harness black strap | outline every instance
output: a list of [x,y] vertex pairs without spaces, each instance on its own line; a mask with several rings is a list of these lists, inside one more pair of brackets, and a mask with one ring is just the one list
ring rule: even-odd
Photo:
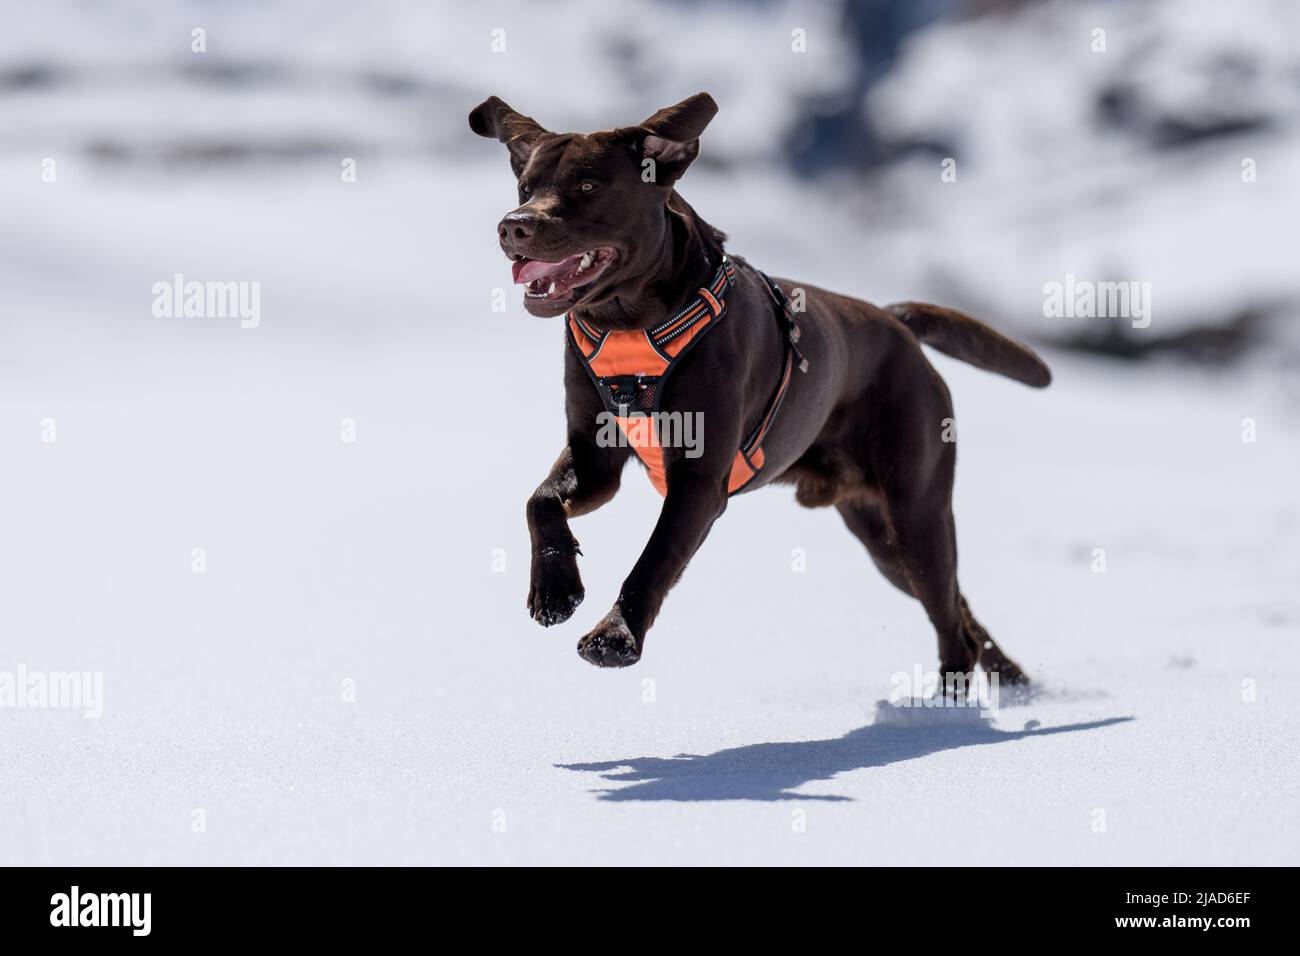
[[788,298],[778,283],[765,273],[750,266],[762,279],[769,294],[772,298],[784,320],[783,334],[787,341],[791,352],[799,358],[798,367],[800,372],[807,372],[809,364],[797,346],[801,336],[795,313]]
[[776,305],[778,322],[782,329],[782,337],[785,343],[783,367],[780,380],[759,423],[741,448],[747,460],[754,464],[753,457],[761,447],[779,411],[791,380],[794,368],[798,368],[800,372],[807,372],[809,363],[796,346],[801,334],[788,300],[780,286],[765,273],[750,266],[762,278],[765,287]]

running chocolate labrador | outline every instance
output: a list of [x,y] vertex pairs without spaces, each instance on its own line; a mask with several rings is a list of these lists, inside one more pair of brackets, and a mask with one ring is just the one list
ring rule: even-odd
[[[953,408],[946,385],[919,348],[922,342],[956,358],[1038,388],[1050,384],[1050,371],[1034,352],[962,313],[919,302],[880,307],[789,280],[774,280],[723,249],[726,236],[701,219],[673,188],[699,152],[699,137],[718,110],[711,96],[701,92],[633,126],[588,134],[554,134],[493,96],[469,114],[472,131],[505,143],[518,185],[519,205],[498,223],[498,237],[531,315],[567,317],[565,362],[567,445],[526,506],[533,552],[527,609],[543,627],[568,620],[584,598],[569,519],[593,511],[615,496],[628,457],[637,455],[665,500],[656,525],[611,610],[577,645],[580,656],[599,667],[635,664],[664,599],[734,494],[777,482],[795,484],[797,501],[808,507],[834,506],[886,578],[922,603],[937,632],[941,673],[951,680],[980,664],[1008,683],[1027,679],[974,618],[960,590],[951,496],[954,478]],[[706,440],[694,445],[679,441],[687,421],[707,424]]]

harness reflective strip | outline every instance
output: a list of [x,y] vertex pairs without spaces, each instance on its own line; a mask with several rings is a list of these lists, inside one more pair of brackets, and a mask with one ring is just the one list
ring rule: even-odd
[[726,311],[725,299],[720,298],[729,282],[728,276],[732,274],[721,271],[713,286],[717,293],[704,288],[698,290],[700,301],[685,310],[676,321],[660,327],[664,331],[657,335],[652,331],[651,336],[657,348],[674,358],[681,353],[696,336],[703,333],[711,323],[721,319]]
[[708,289],[700,288],[699,293],[706,301],[711,311],[715,317],[720,315],[722,311],[722,306],[712,293]]
[[674,358],[686,349],[696,336],[705,333],[715,319],[709,318],[700,318],[673,332],[660,346],[661,351]]
[[688,314],[681,317],[672,324],[664,328],[664,332],[657,334],[652,333],[652,337],[658,342],[662,342],[670,338],[676,329],[707,311],[705,306],[701,304],[692,309]]
[[[713,295],[715,307],[724,289],[730,284],[734,283],[735,272],[729,260],[724,258],[724,262],[707,291]],[[651,337],[656,339],[670,328],[674,326],[689,313],[696,314],[702,305],[708,304],[697,300],[690,303],[675,315],[659,326],[651,329]],[[715,316],[720,315],[722,309],[719,307],[714,309]],[[706,289],[700,288],[699,293],[705,293]]]
[[[650,330],[599,330],[570,314],[567,325],[573,344],[593,380],[608,411],[614,412],[615,420],[628,443],[644,464],[651,482],[661,495],[667,494],[665,458],[656,419],[638,407],[639,414],[627,414],[632,406],[615,404],[613,379],[635,379],[634,402],[645,388],[655,388],[651,413],[659,411],[662,384],[688,346],[726,314],[725,290],[736,281],[733,262],[726,256],[710,286],[699,288],[695,299],[663,324]],[[765,457],[761,446],[777,414],[792,377],[795,353],[788,342],[781,380],[759,424],[736,453],[728,479],[728,494],[734,493],[750,482],[763,468]],[[583,348],[583,339],[592,347]]]
[[[598,349],[602,337],[596,334],[587,326],[576,318],[571,318],[568,323],[576,344],[583,351],[584,357],[588,357]],[[578,338],[579,331],[583,339],[590,343],[591,349],[583,349]]]

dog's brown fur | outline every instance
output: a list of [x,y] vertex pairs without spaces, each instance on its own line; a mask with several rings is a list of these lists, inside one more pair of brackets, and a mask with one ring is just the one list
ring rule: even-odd
[[[1038,388],[1050,383],[1050,372],[1034,352],[962,313],[917,302],[881,308],[780,277],[785,290],[802,289],[806,310],[798,317],[809,371],[795,376],[764,447],[767,464],[746,491],[774,482],[793,483],[801,505],[835,508],[890,582],[922,603],[937,632],[941,672],[951,680],[980,664],[1006,681],[1027,680],[975,619],[958,587],[955,531],[951,505],[956,444],[944,437],[954,415],[948,388],[919,348],[922,341],[947,354]],[[618,253],[613,265],[591,283],[556,301],[526,302],[535,315],[572,312],[600,329],[645,329],[678,310],[718,267],[726,237],[703,221],[672,187],[698,153],[698,138],[717,110],[712,98],[702,92],[631,127],[590,134],[553,134],[493,96],[469,114],[472,130],[507,143],[522,202],[497,228],[506,255],[553,261],[600,245]],[[741,261],[737,285],[729,292],[727,316],[686,355],[663,391],[664,411],[706,412],[707,440],[699,458],[666,448],[667,492],[657,524],[610,612],[577,644],[581,657],[602,667],[635,664],[665,597],[728,504],[727,481],[735,451],[762,414],[776,384],[785,346],[764,281]],[[584,598],[568,519],[592,511],[615,496],[629,449],[597,445],[601,401],[582,363],[569,349],[565,369],[568,444],[526,506],[533,551],[528,610],[545,627],[568,619]],[[653,161],[654,182],[642,179],[647,160]]]

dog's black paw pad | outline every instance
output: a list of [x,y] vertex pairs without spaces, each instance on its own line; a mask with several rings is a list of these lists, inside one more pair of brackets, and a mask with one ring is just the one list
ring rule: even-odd
[[547,627],[567,621],[581,604],[585,596],[585,591],[580,588],[577,592],[547,593],[536,590],[529,596],[528,607],[530,617],[542,626]]
[[641,655],[636,639],[626,625],[620,620],[604,622],[578,642],[577,649],[579,656],[593,665],[601,667],[625,667],[636,663]]
[[555,549],[547,548],[534,555],[530,578],[530,587],[527,605],[530,617],[543,626],[547,627],[567,621],[585,598],[585,592],[580,577],[574,552],[560,552]]

